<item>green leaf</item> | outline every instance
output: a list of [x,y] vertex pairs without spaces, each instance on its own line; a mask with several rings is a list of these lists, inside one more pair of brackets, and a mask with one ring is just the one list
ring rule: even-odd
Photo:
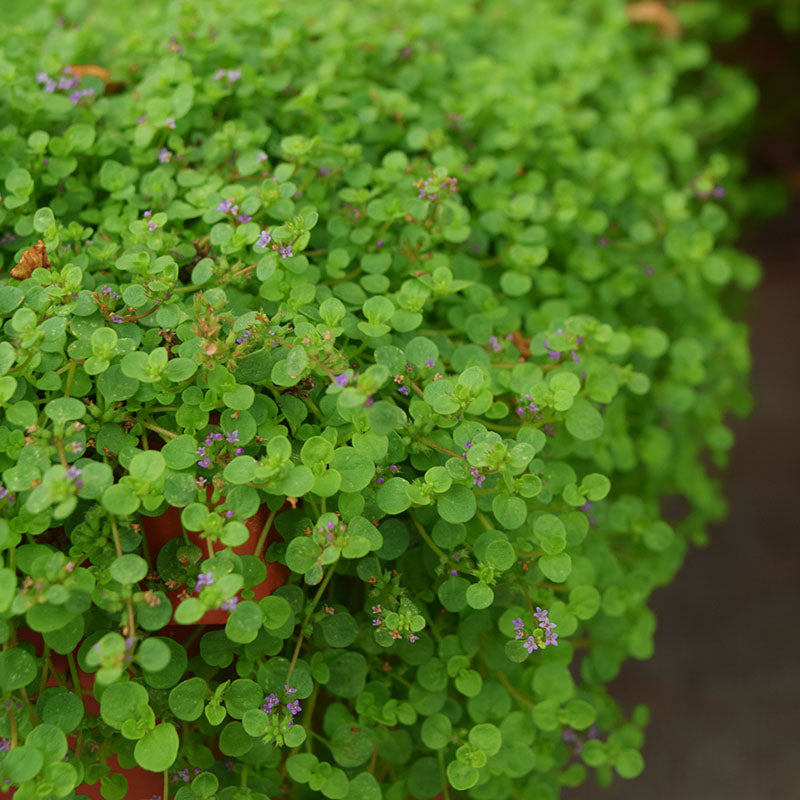
[[138,683],[128,682],[124,683],[115,683],[107,687],[103,692],[100,702],[100,715],[105,723],[119,730],[127,720],[134,719],[139,715],[139,707],[148,703],[148,694],[146,689]]
[[20,647],[15,647],[0,652],[0,687],[5,691],[12,691],[25,687],[35,679],[37,672],[36,661],[30,653]]
[[133,554],[126,554],[116,558],[109,567],[109,571],[112,578],[123,585],[127,585],[136,583],[144,578],[148,571],[148,566],[146,561],[140,556]]
[[465,791],[473,787],[478,782],[479,776],[478,770],[473,767],[458,761],[451,761],[447,767],[447,777],[452,787],[458,791]]
[[144,737],[137,742],[134,749],[134,757],[138,765],[149,771],[156,772],[161,772],[170,768],[175,760],[180,742],[176,729],[171,723],[161,722],[154,729],[146,733]]
[[494,592],[486,583],[481,581],[469,585],[466,591],[466,599],[467,603],[471,608],[478,609],[485,609],[492,605],[494,598]]
[[620,752],[614,763],[614,767],[621,777],[627,779],[632,779],[640,775],[644,768],[644,760],[642,756],[638,751],[631,748],[626,748]]
[[422,725],[420,733],[423,744],[427,747],[433,750],[438,750],[444,748],[451,743],[452,731],[452,726],[448,717],[440,713],[435,713],[425,719]]
[[565,553],[560,553],[555,555],[549,555],[540,557],[537,564],[545,577],[557,583],[561,583],[565,581],[569,575],[572,569],[572,564],[570,556]]
[[3,772],[13,784],[20,785],[36,777],[44,765],[44,758],[41,752],[34,747],[23,744],[8,752],[3,760]]
[[445,521],[456,524],[468,522],[474,517],[477,506],[474,493],[470,488],[460,485],[453,485],[448,491],[437,498],[437,509],[440,516]]
[[81,401],[74,398],[67,398],[63,397],[49,401],[44,407],[45,414],[53,421],[59,423],[65,423],[70,421],[79,420],[87,413],[87,407]]
[[388,514],[396,515],[401,513],[410,507],[411,503],[407,490],[410,485],[405,479],[396,477],[390,479],[379,487],[376,497],[376,501],[381,510]]
[[570,434],[581,441],[586,441],[596,439],[603,433],[604,427],[603,419],[597,409],[587,401],[580,399],[575,401],[571,408],[566,413],[566,427]]
[[330,466],[341,474],[341,492],[359,492],[368,485],[375,473],[374,464],[369,458],[351,447],[340,447],[335,450]]
[[186,721],[193,721],[200,718],[202,714],[206,696],[208,689],[205,681],[199,677],[193,677],[183,681],[173,688],[169,695],[169,707],[173,714],[180,719]]

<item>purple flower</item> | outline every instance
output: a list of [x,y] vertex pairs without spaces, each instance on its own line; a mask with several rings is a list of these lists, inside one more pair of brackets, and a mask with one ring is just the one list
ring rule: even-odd
[[473,478],[473,484],[480,488],[481,488],[485,480],[485,476],[481,474],[480,470],[476,467],[472,466],[474,467],[470,467],[470,471]]
[[473,445],[474,444],[470,441],[465,441],[463,445],[463,446],[465,450],[469,450]]
[[9,494],[9,493],[8,489],[2,486],[0,486],[0,499],[5,499]]
[[291,712],[292,716],[295,716],[300,713],[302,709],[298,700],[295,699],[286,704],[286,708]]
[[77,467],[73,465],[67,468],[66,473],[66,478],[72,481],[76,481],[78,477],[82,474],[82,470]]
[[435,365],[435,360],[432,358],[428,358],[426,362],[426,366],[429,367],[434,367]]
[[206,451],[205,447],[202,447],[202,446],[197,448],[196,453],[197,454],[202,456],[206,456]]
[[143,211],[143,217],[147,218],[151,216],[152,214],[152,210],[150,209]]
[[83,446],[81,442],[75,441],[71,443],[71,448],[73,453],[78,453],[82,452],[83,448]]
[[205,468],[209,468],[211,466],[211,462],[207,456],[197,462],[198,465]]
[[10,743],[8,739],[4,738],[0,738],[0,751],[9,751],[10,747]]
[[457,576],[458,574],[458,570],[456,569],[452,569],[451,568],[450,573],[453,576]]
[[271,236],[270,232],[266,230],[262,230],[256,242],[257,245],[263,248],[267,247],[271,241]]
[[533,636],[529,636],[523,645],[530,655],[534,650],[539,650],[535,640]]
[[234,516],[234,512],[232,509],[228,509],[225,513],[225,515],[227,518],[231,518]]
[[197,579],[195,587],[195,591],[199,591],[204,587],[213,585],[214,581],[213,575],[210,571],[205,573],[200,573],[197,577]]
[[[381,625],[381,620],[379,617],[375,617],[377,618],[374,618],[372,624],[376,627]],[[383,479],[378,479],[381,480]]]
[[231,211],[233,207],[233,200],[222,200],[219,204],[217,210],[222,211],[227,213]]
[[176,124],[175,119],[170,117],[171,118],[167,118],[165,122],[165,126],[169,129],[174,130],[176,126]]
[[337,385],[344,387],[348,385],[350,379],[346,373],[342,373],[334,378]]
[[49,93],[53,93],[57,87],[57,83],[53,80],[48,78],[44,83],[44,87],[45,91]]
[[157,223],[154,222],[156,221],[150,221],[148,225],[148,229],[152,232],[156,230],[158,227]]
[[251,221],[252,217],[251,216],[244,213],[240,213],[237,217],[238,222],[242,223],[246,223],[250,221]]
[[244,448],[240,447],[239,447],[235,449],[235,453],[236,455],[240,455],[244,454]]
[[373,397],[369,395],[363,404],[363,407],[368,408],[373,406],[375,402]]
[[146,120],[148,115],[144,114],[140,116],[136,119],[137,124],[143,124]]
[[726,196],[726,191],[724,187],[720,185],[716,185],[712,191],[712,195],[717,198],[722,198]]
[[512,624],[515,630],[518,631],[524,629],[524,621],[519,617],[512,621]]
[[260,709],[269,715],[275,707],[279,705],[280,702],[277,696],[273,693],[265,697],[264,703]]
[[408,638],[408,639],[410,643],[414,643],[419,640],[419,636],[413,633],[409,633]]
[[400,386],[397,391],[405,396],[409,396],[409,390],[407,386]]
[[376,246],[380,248],[380,246],[381,248],[384,244],[383,240],[379,240],[376,242]]
[[282,258],[292,257],[293,255],[292,245],[287,245],[279,248],[279,252]]
[[263,151],[259,151],[258,155],[257,156],[257,162],[262,163],[268,160],[268,155]]
[[498,353],[503,349],[497,337],[492,335],[489,339],[489,343],[495,353]]
[[213,79],[216,80],[221,80],[226,74],[226,70],[222,69],[217,69],[213,75]]
[[546,632],[545,645],[553,645],[558,646],[558,634],[549,630]]
[[232,611],[236,609],[239,599],[236,595],[224,601],[221,605],[222,610]]
[[49,80],[49,74],[43,71],[36,74],[36,82],[42,84]]
[[166,147],[162,147],[158,154],[158,158],[159,162],[164,163],[170,163],[173,154]]
[[548,618],[548,611],[541,608],[537,606],[535,611],[533,615],[537,620],[542,621],[546,621]]
[[116,324],[120,324],[123,322],[123,318],[119,315],[118,314],[114,314],[110,318],[112,322]]
[[238,429],[227,433],[225,437],[228,443],[235,443],[239,442]]
[[229,70],[227,73],[227,77],[230,82],[235,82],[239,80],[242,74],[240,70],[236,69],[234,70]]
[[243,330],[240,336],[236,340],[237,344],[242,344],[250,336],[250,332],[249,329],[244,329],[246,330]]
[[290,686],[291,685],[285,684],[284,689],[285,694],[290,695],[296,694],[298,690],[297,689]]

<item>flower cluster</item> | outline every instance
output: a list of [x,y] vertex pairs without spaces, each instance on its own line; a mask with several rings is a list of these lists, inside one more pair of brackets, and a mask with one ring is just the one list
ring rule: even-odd
[[[283,705],[289,713],[289,717],[284,719],[287,728],[293,726],[293,718],[301,712],[302,708],[297,698],[286,699],[296,694],[298,690],[286,683],[283,688]],[[275,713],[277,718],[276,709],[280,709],[282,701],[275,693],[271,693],[264,698],[264,702],[260,709],[270,717]]]
[[235,69],[227,70],[220,68],[214,72],[213,79],[216,81],[222,80],[223,78],[227,79],[229,83],[234,83],[240,79],[242,74],[241,70]]
[[515,639],[523,640],[523,645],[529,654],[538,649],[558,644],[558,634],[551,630],[557,626],[549,620],[547,611],[537,606],[536,611],[532,614],[538,622],[538,627],[529,632],[522,618],[518,617],[512,621],[515,632]]
[[[218,431],[208,433],[203,442],[195,451],[201,458],[197,461],[197,465],[204,468],[209,468],[221,458],[224,462],[231,459],[230,445],[238,445],[239,441],[238,429],[224,434]],[[233,448],[233,455],[242,455],[245,449],[240,446]]]

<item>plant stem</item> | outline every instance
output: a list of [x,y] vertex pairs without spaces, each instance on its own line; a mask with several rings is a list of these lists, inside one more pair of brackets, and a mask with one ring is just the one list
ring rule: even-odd
[[[128,624],[128,632],[127,636],[135,639],[136,635],[135,630],[135,618],[132,600],[129,596],[122,599],[127,610]],[[117,556],[120,557],[123,555],[116,518],[112,515],[110,517],[114,544]]]
[[290,665],[287,675],[287,682],[295,667],[299,654],[302,642],[305,634],[305,630],[322,595],[334,573],[338,562],[334,562],[325,577],[322,581],[302,624]]
[[254,554],[255,558],[261,558],[263,550],[277,512],[277,510],[272,510],[270,513],[260,534],[255,547]]
[[461,456],[460,454],[454,451],[436,444],[436,443],[421,437],[416,437],[418,441],[427,446],[431,448],[455,457],[460,458]]
[[446,773],[445,767],[443,750],[439,749],[437,753],[439,766],[440,768],[442,782],[443,796],[444,800],[450,800],[449,795],[449,784]]
[[430,548],[449,564],[450,563],[450,559],[447,554],[438,547],[433,541],[413,513],[409,512],[412,520],[420,535]]
[[164,428],[153,423],[137,420],[143,427],[158,433],[164,438],[169,439],[177,438],[178,434]]
[[501,671],[497,671],[497,674],[501,681],[513,696],[514,696],[525,705],[531,708],[535,708],[535,703],[534,703],[512,685],[505,674]]

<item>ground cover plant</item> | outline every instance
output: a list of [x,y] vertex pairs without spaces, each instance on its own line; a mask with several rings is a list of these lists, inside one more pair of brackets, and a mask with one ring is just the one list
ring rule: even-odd
[[741,74],[713,63],[688,21],[677,37],[630,17],[619,0],[359,3],[197,2],[99,4],[50,1],[29,9],[14,3],[0,34],[0,558],[0,783],[18,799],[88,795],[139,800],[133,775],[155,775],[161,800],[327,797],[336,800],[556,798],[564,787],[640,774],[646,707],[624,713],[605,689],[627,657],[650,658],[656,621],[646,605],[653,588],[671,581],[687,549],[724,510],[718,473],[733,442],[724,414],[749,410],[747,331],[730,310],[758,278],[757,264],[729,246],[749,199],[739,186],[742,164],[725,140],[753,108],[754,90]]

